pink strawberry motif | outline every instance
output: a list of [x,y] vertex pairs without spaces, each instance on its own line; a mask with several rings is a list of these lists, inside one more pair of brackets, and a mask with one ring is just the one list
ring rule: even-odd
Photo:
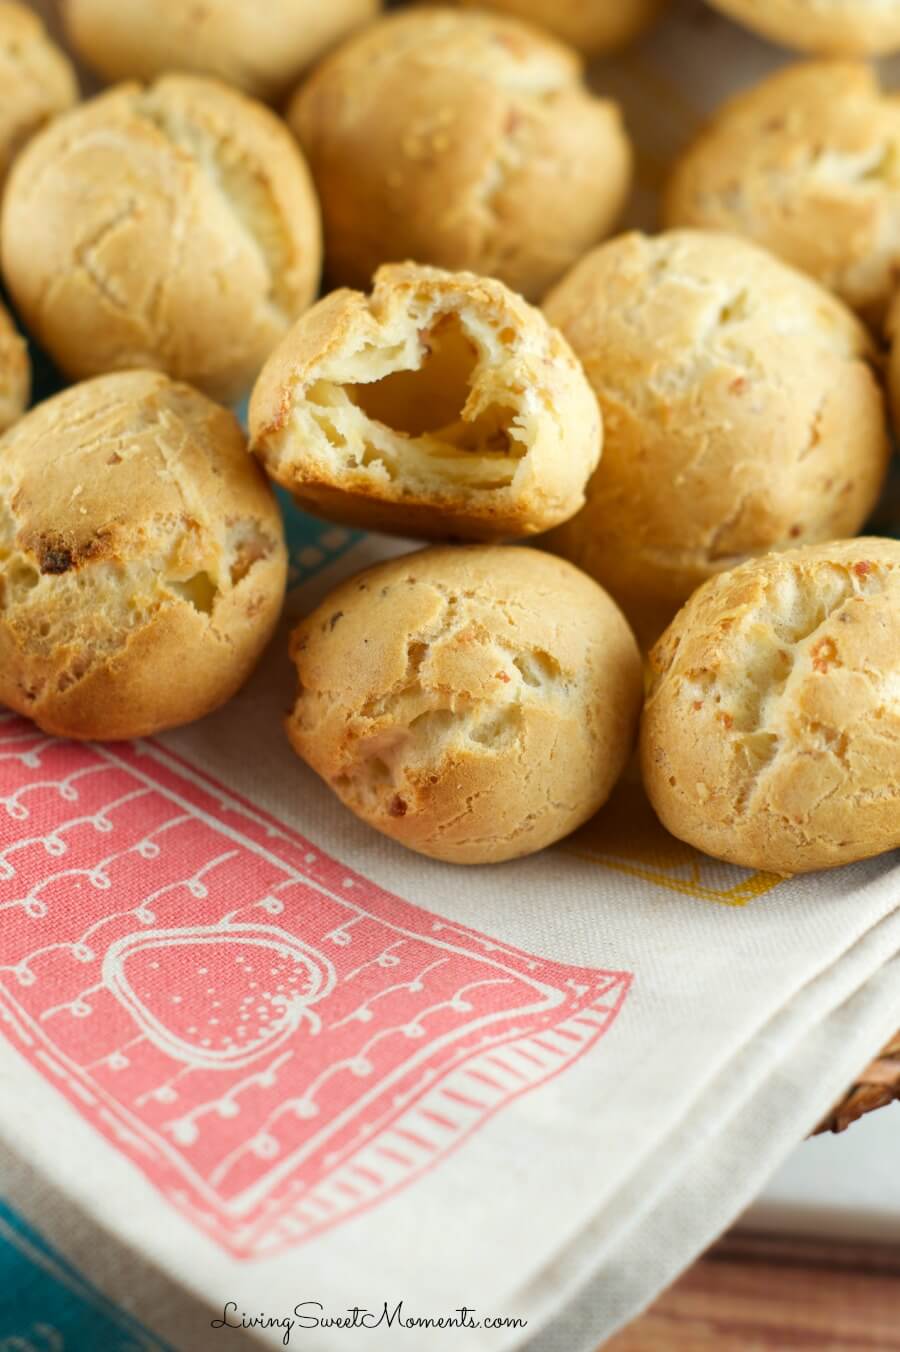
[[224,924],[207,927],[144,931],[122,937],[108,949],[103,966],[104,982],[130,1012],[144,1034],[165,1052],[198,1068],[231,1067],[245,1064],[275,1047],[307,1019],[311,1032],[319,1032],[319,1020],[309,1007],[328,993],[335,981],[333,968],[325,957],[279,927],[259,924]]
[[239,1259],[281,1253],[379,1202],[444,1159],[496,1112],[592,1050],[617,1018],[633,978],[625,971],[567,965],[511,946],[387,892],[319,847],[149,741],[134,747],[58,742],[0,712],[0,844],[13,868],[0,871],[0,1041],[10,1040],[48,1082],[182,1214]]

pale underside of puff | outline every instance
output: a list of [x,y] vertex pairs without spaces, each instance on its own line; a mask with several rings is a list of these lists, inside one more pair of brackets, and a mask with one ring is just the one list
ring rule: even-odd
[[790,48],[831,57],[888,54],[900,47],[900,9],[894,0],[709,0],[713,6],[764,37]]

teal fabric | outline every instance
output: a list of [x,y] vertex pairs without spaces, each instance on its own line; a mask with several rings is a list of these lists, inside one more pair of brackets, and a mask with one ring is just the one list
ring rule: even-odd
[[0,1200],[0,1352],[172,1352],[171,1348],[99,1292],[12,1208]]

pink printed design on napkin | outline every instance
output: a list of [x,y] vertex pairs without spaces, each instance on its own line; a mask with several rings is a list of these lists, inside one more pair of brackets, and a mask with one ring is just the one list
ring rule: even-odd
[[568,966],[533,956],[448,922],[379,888],[150,742],[116,748],[56,742],[21,720],[0,713],[0,1014],[4,1030],[36,1068],[178,1208],[237,1256],[272,1254],[351,1217],[434,1166],[503,1105],[564,1069],[593,1046],[615,1019],[631,981],[629,973]]

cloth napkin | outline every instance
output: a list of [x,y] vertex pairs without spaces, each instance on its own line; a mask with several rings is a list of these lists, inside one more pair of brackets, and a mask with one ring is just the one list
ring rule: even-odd
[[[101,1291],[121,1299],[116,1250],[127,1250],[164,1277],[162,1312],[129,1284],[144,1325],[184,1348],[220,1347],[225,1333],[209,1324],[226,1306],[280,1320],[307,1300],[334,1316],[355,1305],[439,1319],[458,1309],[528,1321],[522,1328],[428,1329],[428,1348],[591,1347],[658,1292],[740,1209],[892,1029],[900,1004],[900,869],[895,856],[789,882],[711,862],[664,835],[629,777],[608,809],[568,842],[527,861],[463,871],[415,857],[356,822],[291,752],[279,724],[294,682],[281,640],[233,704],[199,724],[129,747],[58,743],[12,715],[0,716],[0,983],[5,1036],[0,1047],[0,1130],[11,1156],[42,1183],[8,1190],[14,1205]],[[292,591],[289,611],[301,614],[338,578],[397,545],[311,523],[297,565],[320,571]],[[397,1326],[369,1330],[294,1328],[295,1346],[392,1348]],[[279,999],[301,990],[307,998],[286,1030]]]
[[[654,819],[632,770],[598,818],[560,846],[515,864],[462,870],[416,857],[358,823],[290,751],[279,720],[294,698],[286,630],[342,577],[411,545],[319,523],[285,503],[293,566],[286,620],[260,670],[229,707],[191,727],[124,747],[62,743],[0,710],[0,1277],[0,1334],[30,1347],[215,1349],[285,1344],[310,1349],[587,1352],[652,1300],[742,1209],[895,1027],[900,1007],[900,864],[896,855],[791,881],[710,861],[668,836]],[[638,213],[649,212],[661,167],[711,104],[776,63],[778,55],[696,5],[686,4],[635,52],[598,68],[595,82],[622,98],[642,153]],[[378,1315],[401,1310],[375,1327],[310,1326],[360,1307]],[[878,529],[900,528],[896,484]]]

